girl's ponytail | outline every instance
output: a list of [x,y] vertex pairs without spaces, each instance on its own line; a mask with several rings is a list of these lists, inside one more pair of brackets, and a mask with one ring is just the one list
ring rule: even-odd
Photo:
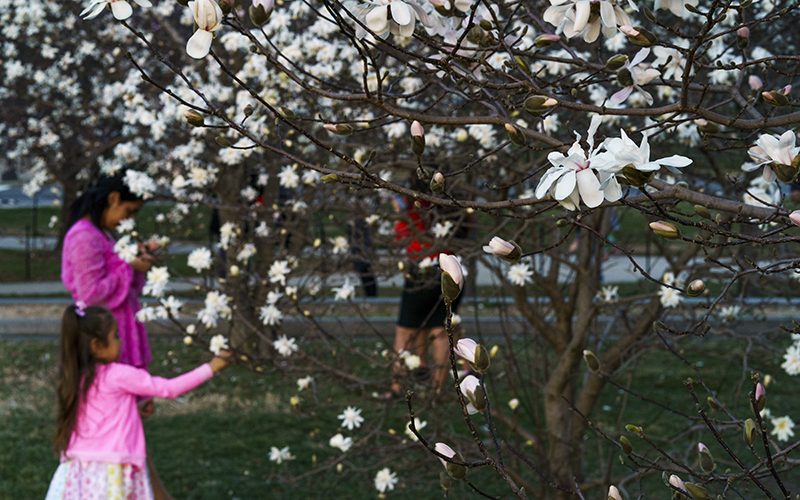
[[86,393],[94,380],[96,364],[90,345],[93,338],[105,343],[109,332],[117,322],[107,309],[92,306],[80,310],[84,313],[80,315],[77,306],[67,306],[63,315],[59,350],[60,354],[59,365],[59,380],[57,389],[58,409],[58,418],[53,444],[54,452],[59,453],[67,447],[77,420],[80,401]]

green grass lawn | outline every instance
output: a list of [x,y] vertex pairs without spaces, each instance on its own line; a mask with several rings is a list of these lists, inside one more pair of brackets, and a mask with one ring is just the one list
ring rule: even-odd
[[[235,365],[178,401],[158,401],[158,412],[145,423],[149,449],[171,494],[181,499],[306,499],[322,495],[337,499],[371,499],[379,495],[372,483],[377,470],[386,466],[397,472],[400,482],[385,498],[442,499],[444,493],[438,485],[439,462],[403,435],[406,404],[400,400],[386,406],[368,405],[353,395],[359,388],[342,386],[320,377],[315,382],[315,392],[301,391],[302,410],[293,409],[288,398],[297,395],[296,374],[270,370],[260,375]],[[56,381],[56,342],[0,342],[0,500],[42,499],[58,462],[49,447],[54,424],[53,388]],[[769,405],[775,415],[790,415],[800,422],[800,401],[796,396],[797,381],[778,369],[783,345],[768,349],[757,344],[747,352],[743,341],[682,339],[674,344],[689,361],[696,362],[706,383],[725,405],[743,419],[751,415],[746,409],[750,372],[742,368],[746,353],[748,368],[771,374],[778,381],[768,387]],[[609,386],[591,419],[610,436],[628,435],[636,451],[654,459],[658,455],[638,437],[624,431],[624,424],[637,424],[662,448],[696,466],[692,444],[701,441],[709,445],[721,471],[737,468],[701,421],[689,422],[655,405],[643,401]],[[656,348],[630,362],[637,375],[630,382],[630,390],[693,416],[697,411],[682,381],[697,377],[692,368],[678,361],[663,349]],[[174,339],[154,338],[152,372],[164,376],[173,376],[197,365],[209,355]],[[455,401],[446,397],[433,408],[420,408],[418,416],[429,424],[423,432],[431,437],[437,432],[462,436],[461,451],[472,449]],[[628,475],[618,458],[621,453],[591,430],[587,433],[585,463],[589,475],[596,475],[598,467],[613,466],[613,477]],[[495,408],[510,414],[506,402],[511,398],[501,380],[508,375],[502,348],[489,373],[488,383]],[[490,469],[471,470],[470,479],[491,494],[511,499],[508,488]],[[367,423],[352,431],[339,429],[337,417],[348,403],[362,408]],[[337,473],[335,462],[342,454],[328,445],[329,438],[338,432],[362,442],[352,450]],[[756,461],[741,443],[739,430],[722,431],[733,450],[751,466]],[[668,493],[657,475],[649,475],[642,484],[649,497],[664,498]],[[271,447],[289,447],[296,459],[280,464],[268,460]],[[536,476],[506,453],[508,467],[523,471],[525,479],[536,485]],[[517,413],[522,425],[531,428],[531,402],[523,403]],[[514,347],[522,370],[535,369],[525,363],[526,343],[520,340]],[[455,485],[449,498],[478,498],[461,483]],[[356,369],[366,374],[371,369],[352,360]],[[787,484],[799,487],[797,479],[787,473]],[[475,417],[480,433],[486,436],[480,415]],[[531,451],[523,442],[511,441],[525,452]],[[629,378],[623,373],[616,381],[626,386]],[[761,498],[751,486],[749,498]],[[710,416],[724,419],[723,413],[711,411]],[[707,397],[698,385],[701,402]],[[797,449],[789,458],[800,459]],[[501,436],[508,430],[499,424]],[[593,489],[590,499],[601,494]]]

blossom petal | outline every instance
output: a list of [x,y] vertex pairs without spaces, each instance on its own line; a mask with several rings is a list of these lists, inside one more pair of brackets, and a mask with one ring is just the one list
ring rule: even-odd
[[612,202],[616,201],[622,198],[623,194],[621,187],[615,176],[612,176],[608,181],[604,190],[603,191],[604,196],[607,201]]
[[795,135],[792,130],[788,130],[780,136],[779,147],[781,154],[780,162],[789,165],[792,163],[792,151],[795,146]]
[[577,183],[581,198],[588,207],[594,208],[600,205],[604,199],[603,191],[600,190],[600,184],[598,179],[594,172],[590,169],[584,169],[576,174]]
[[562,200],[568,197],[572,193],[575,188],[576,182],[576,173],[573,171],[568,171],[557,181],[554,196],[556,200]]
[[585,27],[589,19],[591,12],[591,3],[587,0],[580,0],[575,3],[575,10],[574,31],[577,33],[581,32]]
[[197,30],[187,42],[186,51],[189,56],[196,59],[202,59],[208,55],[213,38],[211,31]]
[[607,27],[616,27],[616,16],[615,12],[614,7],[609,1],[600,1],[600,12],[603,25]]
[[628,97],[629,97],[633,90],[633,86],[629,86],[622,89],[611,96],[610,101],[615,104],[620,104],[626,101]]
[[388,29],[388,20],[387,16],[388,10],[388,6],[379,6],[368,12],[365,18],[365,23],[371,30],[379,35],[385,33]]
[[388,7],[391,12],[392,18],[395,22],[402,26],[406,26],[413,21],[412,12],[410,8],[406,4],[401,1],[395,1],[390,3]]
[[684,167],[689,165],[693,162],[691,159],[683,156],[678,155],[674,155],[669,157],[657,160],[654,162],[663,165],[667,165],[675,167]]
[[127,1],[123,0],[119,0],[110,4],[112,12],[115,18],[119,20],[125,20],[131,17],[133,12],[131,5]]
[[[592,43],[598,39],[601,29],[601,24],[598,20],[589,24],[588,29],[584,29],[584,41],[588,43]],[[605,3],[604,1],[600,3]]]

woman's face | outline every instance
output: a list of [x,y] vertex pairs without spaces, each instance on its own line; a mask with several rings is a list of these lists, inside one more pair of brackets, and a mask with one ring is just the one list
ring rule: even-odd
[[144,200],[120,201],[120,193],[115,191],[108,195],[108,199],[109,203],[107,208],[103,212],[101,220],[101,224],[104,229],[113,230],[117,227],[122,220],[134,217],[144,204]]

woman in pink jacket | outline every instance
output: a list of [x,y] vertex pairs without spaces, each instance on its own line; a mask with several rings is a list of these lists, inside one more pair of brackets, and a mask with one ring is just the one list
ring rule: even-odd
[[[78,198],[71,206],[67,232],[64,239],[62,255],[62,281],[77,303],[83,303],[89,306],[99,306],[110,310],[119,326],[121,345],[118,362],[140,368],[146,368],[152,358],[146,331],[144,324],[136,320],[135,314],[141,307],[138,298],[145,284],[145,275],[155,259],[142,247],[139,255],[129,265],[114,250],[115,240],[113,233],[122,220],[134,217],[144,204],[144,200],[131,191],[124,181],[124,172],[111,177],[103,177]],[[159,477],[152,464],[148,459],[155,497],[159,500],[171,498],[161,484]],[[152,400],[140,402],[140,412],[143,417],[149,417],[153,411]]]

